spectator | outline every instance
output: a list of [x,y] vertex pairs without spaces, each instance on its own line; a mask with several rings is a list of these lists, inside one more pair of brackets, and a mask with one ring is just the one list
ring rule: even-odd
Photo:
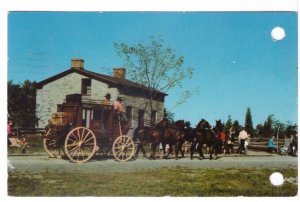
[[221,131],[220,136],[220,146],[219,144],[220,154],[222,150],[223,152],[223,149],[225,145],[224,146],[225,140],[225,132],[223,131]]
[[291,144],[291,152],[292,156],[297,156],[298,148],[298,133],[294,133],[296,134],[292,135]]
[[245,153],[246,155],[248,151],[248,147],[250,144],[250,134],[248,134],[246,139],[245,142]]
[[225,144],[226,145],[227,145],[225,150],[224,148],[224,153],[228,153],[231,154],[233,150],[234,140],[234,136],[235,130],[234,132],[233,128],[230,128],[228,136],[225,141],[226,141]]
[[248,136],[248,134],[246,130],[245,131],[245,127],[239,134],[239,138],[238,136],[239,142],[239,147],[237,151],[237,153],[244,153],[245,155],[245,142]]
[[274,142],[274,138],[276,137],[272,136],[268,141],[267,146],[268,150],[271,152],[275,151],[277,154],[277,146]]

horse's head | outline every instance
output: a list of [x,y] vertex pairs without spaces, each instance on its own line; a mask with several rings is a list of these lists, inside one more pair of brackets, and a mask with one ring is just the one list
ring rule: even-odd
[[197,128],[198,129],[210,129],[211,127],[212,126],[208,123],[209,122],[204,119],[200,119],[202,120],[198,123]]
[[183,129],[186,127],[186,122],[183,120],[177,120],[176,123],[175,121],[173,125],[178,128]]
[[160,121],[157,125],[159,126],[166,127],[169,125],[169,121],[165,118],[164,119]]
[[216,124],[214,128],[215,131],[222,131],[224,126],[221,121],[220,119],[218,120],[216,120]]

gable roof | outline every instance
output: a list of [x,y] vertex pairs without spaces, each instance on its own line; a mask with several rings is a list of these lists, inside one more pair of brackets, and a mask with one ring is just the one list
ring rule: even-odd
[[[75,68],[69,68],[69,69],[53,76],[41,81],[37,83],[37,88],[40,89],[45,85],[51,82],[73,73],[77,73],[95,80],[106,83],[110,86],[108,87],[114,87],[118,88],[122,90],[136,90],[145,93],[149,91],[147,87],[147,86],[131,81],[126,79],[122,79],[111,76],[106,75],[97,73],[83,69]],[[168,94],[159,91],[155,91],[155,93],[159,96],[165,97]]]

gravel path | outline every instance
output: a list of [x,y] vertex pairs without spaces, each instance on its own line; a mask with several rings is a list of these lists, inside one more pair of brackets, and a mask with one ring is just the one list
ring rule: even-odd
[[9,172],[29,172],[33,173],[44,172],[70,172],[74,171],[87,172],[127,172],[141,170],[148,170],[166,167],[170,168],[178,166],[184,167],[192,169],[201,168],[254,168],[258,169],[263,168],[297,168],[298,164],[298,158],[287,156],[272,155],[261,152],[255,152],[251,151],[247,156],[241,155],[236,155],[226,156],[222,155],[216,160],[208,160],[210,159],[199,160],[196,158],[192,160],[188,158],[183,158],[178,160],[170,159],[149,160],[144,158],[139,158],[126,162],[118,162],[113,159],[102,160],[98,159],[92,160],[86,163],[78,164],[70,162],[66,160],[51,158],[49,158],[45,155],[17,156],[8,156],[8,168]]

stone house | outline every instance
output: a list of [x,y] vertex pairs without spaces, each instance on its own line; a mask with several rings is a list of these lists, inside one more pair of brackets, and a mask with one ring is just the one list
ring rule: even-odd
[[[148,96],[148,91],[146,86],[136,83],[126,79],[126,68],[114,68],[112,76],[105,75],[86,70],[84,67],[84,59],[71,59],[71,68],[67,69],[67,70],[39,82],[37,86],[36,101],[36,114],[39,120],[38,123],[38,127],[42,128],[47,125],[52,113],[57,112],[58,106],[65,102],[67,95],[74,94],[81,94],[82,102],[85,100],[92,100],[95,102],[100,104],[107,92],[111,94],[111,101],[115,100],[120,96],[123,100],[123,105],[126,109],[127,116],[131,117],[131,129],[129,132],[130,135],[137,126],[149,126],[151,118],[153,122],[157,122],[163,119],[164,113],[164,99],[167,94],[160,92],[156,92],[157,95],[153,101],[153,109],[151,112]],[[93,119],[92,112],[89,108],[82,113],[83,117],[87,119]]]

